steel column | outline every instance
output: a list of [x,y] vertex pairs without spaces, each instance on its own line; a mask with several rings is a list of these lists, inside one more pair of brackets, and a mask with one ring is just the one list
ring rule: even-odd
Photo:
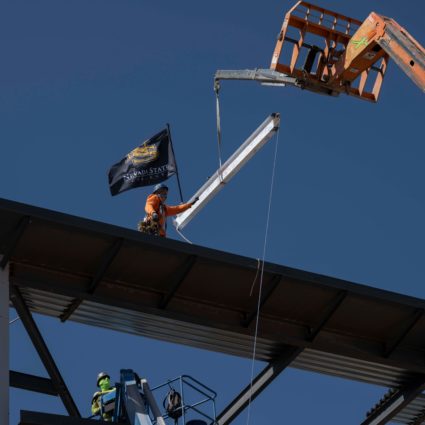
[[28,334],[42,361],[64,405],[70,416],[81,417],[77,407],[55,363],[30,312],[18,288],[12,285],[10,288],[10,297],[14,306],[22,321]]
[[[9,424],[9,266],[5,265],[3,269],[0,269],[0,336],[2,342],[0,346],[0,424]],[[0,255],[0,260],[4,258]]]
[[250,400],[253,401],[289,364],[304,350],[301,348],[288,346],[288,347],[278,359],[272,362],[261,371],[253,381],[252,384],[248,384],[234,400],[221,412],[217,418],[217,425],[228,425],[247,407]]

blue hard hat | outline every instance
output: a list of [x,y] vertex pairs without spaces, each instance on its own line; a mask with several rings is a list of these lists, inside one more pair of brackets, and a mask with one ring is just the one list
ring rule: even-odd
[[155,193],[160,190],[162,189],[166,189],[168,192],[168,186],[164,185],[166,184],[159,183],[161,184],[158,184],[154,186],[154,190],[153,193]]

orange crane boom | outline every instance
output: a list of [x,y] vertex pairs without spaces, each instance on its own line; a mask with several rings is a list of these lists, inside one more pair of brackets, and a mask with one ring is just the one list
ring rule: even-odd
[[[342,93],[377,102],[390,56],[400,67],[418,86],[421,90],[425,92],[425,50],[408,32],[393,20],[373,12],[362,22],[300,0],[286,14],[273,55],[270,69],[295,78],[298,86],[319,93],[326,93],[334,96]],[[285,63],[285,51],[284,46],[289,44],[293,46]]]

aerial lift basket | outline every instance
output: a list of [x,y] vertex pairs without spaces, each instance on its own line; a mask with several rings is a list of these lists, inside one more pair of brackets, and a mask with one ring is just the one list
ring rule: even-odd
[[[303,88],[319,93],[336,96],[341,93],[345,93],[366,99],[376,101],[380,90],[388,59],[388,55],[383,51],[379,52],[379,56],[382,60],[380,66],[370,66],[361,73],[361,86],[356,88],[353,82],[337,78],[336,66],[348,50],[352,38],[361,26],[362,22],[299,0],[287,13],[274,51],[270,68],[274,70],[296,78]],[[367,80],[375,78],[370,91],[365,90]],[[369,80],[368,87],[372,85]],[[375,62],[380,58],[375,57]]]
[[300,0],[287,13],[274,51],[270,69],[296,79],[297,86],[315,92],[335,96],[343,93],[363,99],[377,102],[390,56],[421,89],[425,91],[425,52],[422,46],[404,29],[393,20],[372,12],[363,22],[325,9]]

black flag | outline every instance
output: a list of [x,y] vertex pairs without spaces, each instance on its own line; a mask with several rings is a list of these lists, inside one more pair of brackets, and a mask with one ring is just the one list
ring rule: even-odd
[[145,186],[154,185],[167,179],[176,173],[176,165],[168,130],[164,129],[153,137],[145,141],[138,147],[133,150],[124,158],[118,163],[111,167],[108,174],[110,190],[113,196],[130,189]]

